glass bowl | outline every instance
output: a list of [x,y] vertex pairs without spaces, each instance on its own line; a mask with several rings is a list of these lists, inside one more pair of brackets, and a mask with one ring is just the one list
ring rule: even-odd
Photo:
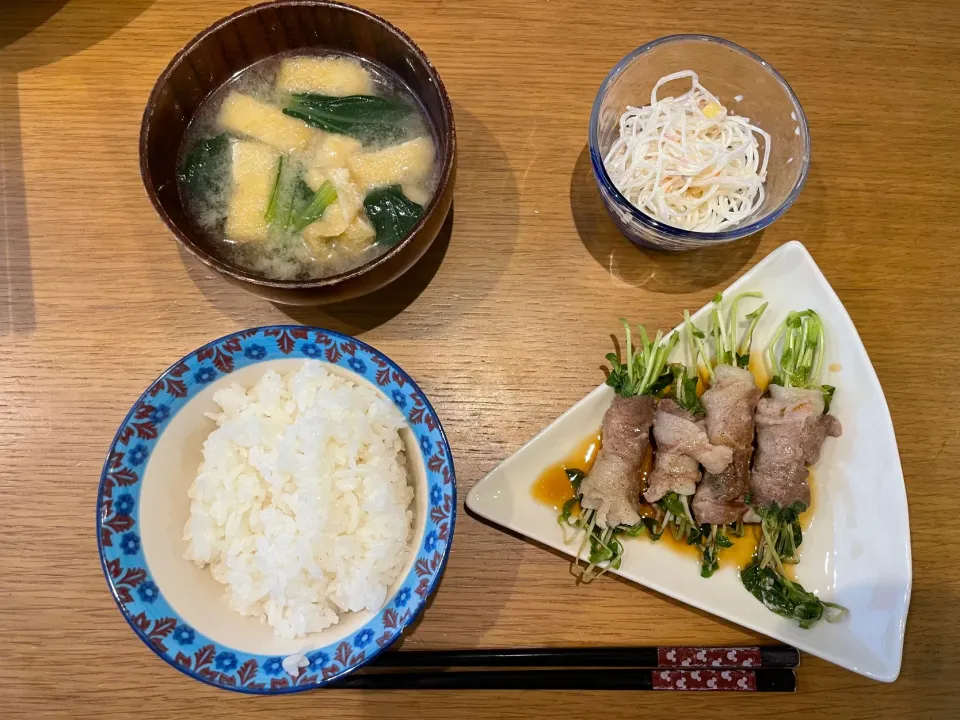
[[[589,144],[592,168],[605,206],[621,232],[637,245],[672,251],[689,250],[731,242],[761,230],[781,216],[795,200],[807,178],[810,156],[810,139],[807,121],[799,101],[786,81],[770,64],[751,52],[727,40],[707,35],[672,35],[655,40],[640,47],[622,59],[611,71],[599,89],[592,108],[589,131]],[[651,89],[662,76],[686,69],[696,72],[702,85],[718,97],[730,112],[750,119],[752,123],[769,133],[772,139],[763,202],[750,216],[726,230],[711,233],[682,230],[656,220],[632,205],[614,185],[604,166],[604,158],[619,135],[619,119],[628,105],[642,107],[649,104]],[[664,84],[658,92],[659,97],[677,96],[689,89],[689,78]]]

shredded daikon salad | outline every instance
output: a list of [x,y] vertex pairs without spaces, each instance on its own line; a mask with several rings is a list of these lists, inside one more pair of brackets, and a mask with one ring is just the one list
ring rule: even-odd
[[[768,133],[750,123],[749,119],[729,113],[716,97],[701,85],[695,72],[686,70],[663,76],[652,89],[649,105],[641,108],[628,106],[619,121],[620,135],[603,162],[616,188],[637,208],[657,220],[678,228],[700,232],[718,232],[739,223],[762,204],[771,140]],[[665,83],[684,78],[692,79],[691,89],[679,97],[657,98],[658,91]],[[760,137],[764,140],[761,160]]]

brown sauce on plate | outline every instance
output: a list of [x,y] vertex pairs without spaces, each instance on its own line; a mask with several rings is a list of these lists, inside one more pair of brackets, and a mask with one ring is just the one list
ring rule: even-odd
[[544,505],[551,507],[559,512],[567,501],[575,496],[573,487],[566,473],[566,469],[579,469],[588,474],[594,463],[601,444],[600,430],[584,439],[574,450],[559,463],[546,469],[538,478],[534,484],[532,491],[534,498]]
[[762,352],[753,352],[747,367],[753,375],[756,383],[761,392],[765,392],[770,383],[771,378],[766,367],[764,357]]

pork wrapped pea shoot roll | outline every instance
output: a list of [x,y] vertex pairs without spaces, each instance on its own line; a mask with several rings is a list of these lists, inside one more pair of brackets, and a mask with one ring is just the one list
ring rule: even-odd
[[[700,542],[701,532],[691,513],[689,501],[702,477],[701,464],[711,472],[720,473],[731,463],[732,453],[729,448],[710,444],[703,420],[705,411],[697,393],[698,377],[694,360],[693,369],[681,363],[671,364],[670,370],[673,377],[669,392],[671,396],[661,400],[654,418],[654,437],[657,449],[654,471],[649,476],[644,498],[656,506],[658,512],[657,523],[647,520],[651,538],[657,540],[669,526],[675,539],[692,544]],[[692,334],[687,326],[688,346],[695,359],[696,355]]]
[[742,519],[746,510],[745,497],[749,490],[749,467],[753,452],[754,412],[761,393],[752,374],[748,368],[754,331],[768,304],[764,303],[745,316],[746,324],[741,332],[738,310],[742,300],[763,298],[759,292],[748,292],[735,296],[725,319],[722,312],[722,296],[718,294],[714,299],[710,317],[710,336],[714,350],[713,359],[707,351],[705,334],[694,325],[686,312],[685,325],[692,334],[711,386],[703,393],[701,400],[706,412],[706,432],[711,443],[731,448],[732,462],[719,472],[707,470],[693,500],[693,514],[701,528],[701,576],[710,577],[719,567],[718,555],[721,550],[732,545],[728,535],[743,535]]
[[703,421],[703,410],[687,407],[681,402],[673,398],[665,398],[659,402],[654,418],[654,437],[657,443],[657,453],[655,467],[649,477],[644,496],[648,502],[654,503],[670,493],[687,497],[693,495],[701,477],[700,464],[712,472],[721,472],[732,461],[732,451],[727,447],[713,445],[709,442]]
[[[751,480],[752,504],[762,507],[775,503],[778,507],[788,507],[796,502],[807,508],[810,503],[809,473],[807,466],[818,462],[823,443],[828,436],[840,437],[842,430],[839,421],[833,416],[825,414],[826,404],[822,390],[817,389],[784,387],[773,383],[769,389],[769,395],[759,401],[756,413],[757,438],[758,448]],[[748,519],[756,521],[753,514]]]
[[[769,361],[776,374],[769,387],[769,395],[760,400],[756,414],[757,436],[757,456],[751,479],[752,505],[762,507],[774,503],[783,509],[798,501],[806,509],[810,502],[807,466],[818,461],[826,436],[839,436],[842,431],[839,421],[826,413],[834,392],[834,387],[819,385],[824,349],[823,327],[818,315],[811,310],[789,314],[768,349]],[[778,363],[773,354],[773,349],[782,336],[784,346]]]
[[[740,575],[744,586],[771,611],[797,621],[801,627],[807,628],[820,619],[835,621],[846,612],[842,606],[823,601],[786,576],[785,565],[799,562],[798,550],[803,538],[798,517],[810,504],[807,464],[817,462],[825,437],[841,435],[840,421],[826,413],[834,392],[834,387],[819,384],[825,349],[823,324],[814,310],[790,313],[768,347],[768,359],[775,373],[767,395],[759,401],[756,413],[757,437],[757,455],[751,479],[751,491],[748,499],[750,518],[760,522],[761,536],[756,555]],[[776,346],[782,341],[779,361],[775,356]]]
[[[624,363],[613,352],[606,356],[611,365],[607,382],[617,393],[603,419],[603,443],[593,467],[588,476],[572,469],[569,473],[577,495],[564,506],[559,518],[561,525],[570,525],[585,533],[574,562],[576,567],[585,548],[589,545],[588,564],[580,575],[581,581],[589,581],[620,565],[623,550],[617,535],[637,535],[645,529],[640,516],[641,470],[650,446],[650,432],[656,405],[655,395],[669,384],[671,375],[664,372],[667,358],[679,339],[675,333],[665,338],[660,331],[651,341],[644,327],[639,325],[640,348],[633,348],[630,324],[621,319],[625,329]],[[580,514],[575,516],[576,504],[580,505]]]

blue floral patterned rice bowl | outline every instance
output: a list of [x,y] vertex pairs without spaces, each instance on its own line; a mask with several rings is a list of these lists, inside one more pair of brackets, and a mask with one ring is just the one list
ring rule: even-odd
[[[101,563],[112,594],[128,624],[156,654],[187,675],[214,686],[242,692],[266,694],[288,693],[325,686],[370,661],[395,641],[423,609],[445,568],[455,526],[456,490],[453,459],[443,430],[431,405],[416,383],[390,359],[357,339],[327,330],[298,326],[268,326],[234,333],[201,347],[170,367],[140,397],[117,430],[103,469],[98,496],[97,529]],[[215,425],[204,413],[214,411],[213,391],[234,382],[250,388],[268,368],[287,375],[308,359],[323,360],[331,371],[374,386],[405,415],[408,427],[402,431],[409,473],[415,485],[413,553],[379,612],[342,614],[339,624],[298,642],[275,639],[271,627],[228,609],[223,587],[208,572],[184,559],[183,528],[189,514],[187,491],[199,466],[203,441]],[[284,670],[283,658],[304,652],[307,665],[294,677]]]

